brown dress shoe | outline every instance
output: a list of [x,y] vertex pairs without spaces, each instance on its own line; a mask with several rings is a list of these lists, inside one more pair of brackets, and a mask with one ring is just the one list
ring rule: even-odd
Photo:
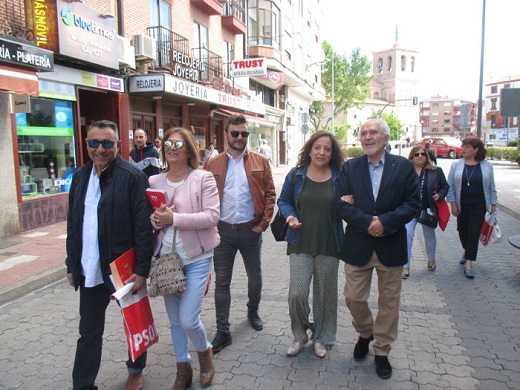
[[313,344],[314,348],[315,355],[319,358],[323,358],[326,356],[327,352],[327,350],[324,344],[316,342],[316,343]]
[[125,388],[125,390],[141,390],[143,387],[144,383],[144,379],[142,373],[136,374],[129,373]]
[[303,347],[307,342],[309,340],[305,339],[295,339],[290,346],[287,351],[287,356],[292,357],[297,356],[301,351]]

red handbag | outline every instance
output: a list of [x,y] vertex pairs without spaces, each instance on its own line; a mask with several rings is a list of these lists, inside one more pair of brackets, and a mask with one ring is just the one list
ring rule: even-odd
[[445,198],[442,199],[435,202],[439,219],[439,226],[443,231],[446,229],[450,216],[450,211],[448,205],[448,204]]

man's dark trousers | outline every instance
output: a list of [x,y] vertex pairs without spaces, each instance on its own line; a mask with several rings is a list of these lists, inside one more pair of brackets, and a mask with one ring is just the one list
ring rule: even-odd
[[248,301],[247,305],[249,310],[258,310],[261,297],[262,284],[261,263],[261,259],[262,233],[253,232],[250,227],[239,229],[233,229],[219,222],[218,228],[221,241],[214,251],[215,289],[215,302],[217,326],[217,331],[226,333],[229,332],[229,318],[231,298],[230,288],[232,277],[235,258],[239,250],[243,259],[248,279]]
[[[81,276],[80,293],[80,319],[79,326],[80,338],[78,339],[75,359],[73,371],[73,385],[74,389],[98,389],[94,385],[100,366],[102,353],[103,335],[105,323],[105,315],[110,299],[111,292],[104,283],[91,288],[85,288],[84,283],[85,279]],[[127,366],[132,373],[137,373],[146,367],[146,351],[134,362],[133,363],[130,358],[127,362]]]

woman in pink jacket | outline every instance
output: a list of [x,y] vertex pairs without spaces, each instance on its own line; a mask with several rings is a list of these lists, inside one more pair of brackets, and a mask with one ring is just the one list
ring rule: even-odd
[[157,238],[154,255],[159,256],[165,255],[175,250],[183,261],[186,280],[186,291],[164,296],[177,362],[177,374],[173,389],[184,389],[191,386],[193,373],[189,351],[188,337],[199,355],[201,385],[204,387],[210,385],[215,372],[211,344],[208,340],[205,328],[200,317],[203,298],[210,273],[213,250],[220,242],[217,227],[220,215],[219,198],[215,180],[212,174],[199,168],[200,158],[195,139],[188,130],[181,128],[171,128],[166,131],[163,138],[162,156],[167,165],[165,172],[149,178],[151,188],[162,189],[167,192],[168,205],[163,205],[154,211],[151,217],[153,228],[160,230]]

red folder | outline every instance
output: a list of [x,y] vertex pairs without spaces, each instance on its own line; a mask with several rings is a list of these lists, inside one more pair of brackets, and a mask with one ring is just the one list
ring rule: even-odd
[[120,256],[110,264],[114,285],[116,290],[121,289],[125,285],[125,281],[132,275],[135,267],[135,248],[133,247],[127,251]]
[[162,205],[164,204],[168,205],[168,199],[166,191],[161,189],[155,189],[147,188],[146,191],[146,195],[151,206],[154,210],[158,208]]

